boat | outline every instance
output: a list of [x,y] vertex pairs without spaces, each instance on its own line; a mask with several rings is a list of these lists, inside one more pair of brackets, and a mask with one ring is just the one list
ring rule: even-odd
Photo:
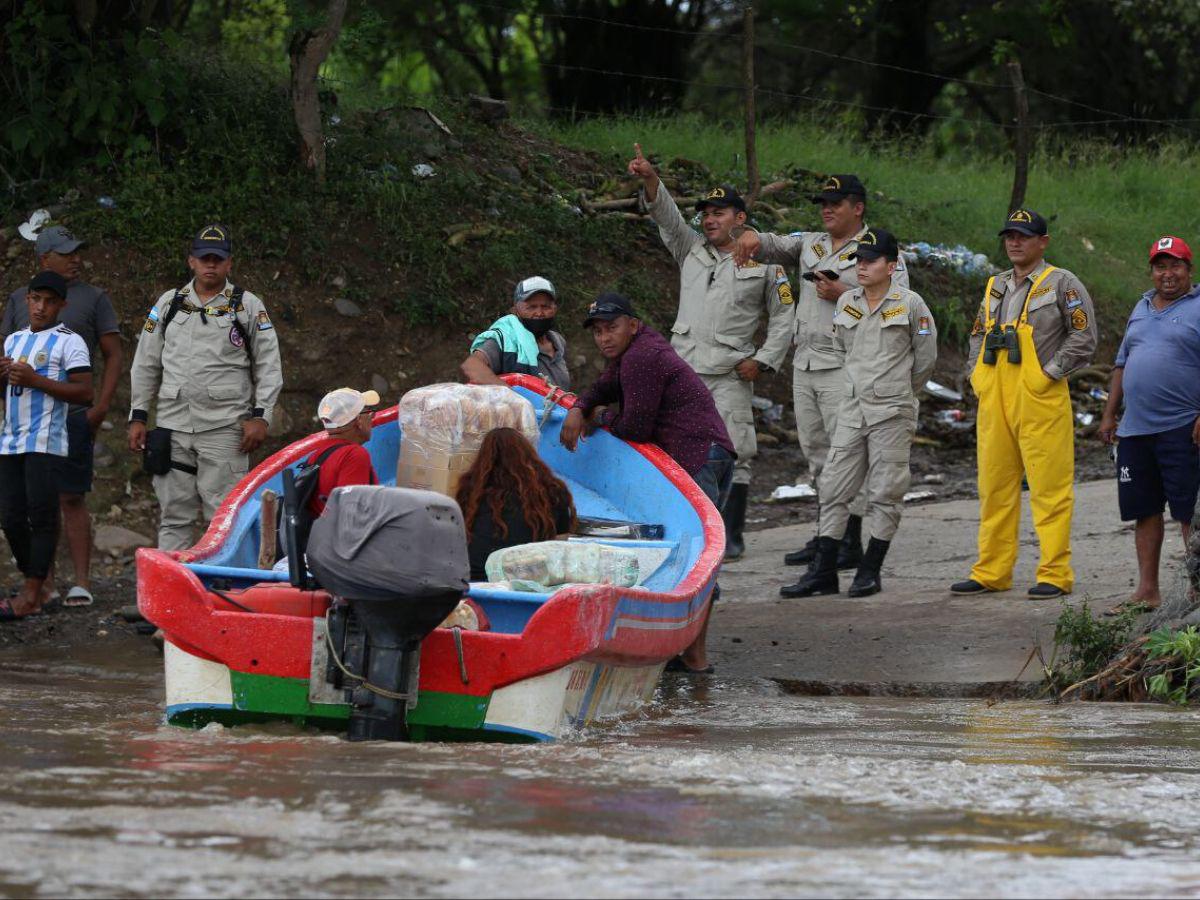
[[[467,596],[484,613],[488,630],[438,627],[420,643],[418,689],[408,702],[406,739],[416,741],[494,741],[523,743],[549,741],[594,722],[631,714],[652,698],[666,663],[694,642],[706,618],[724,551],[724,527],[718,512],[692,479],[657,446],[625,442],[600,429],[571,454],[559,443],[559,431],[574,398],[529,375],[508,375],[508,387],[533,406],[540,422],[539,454],[571,490],[579,518],[615,523],[597,536],[573,537],[633,549],[642,563],[643,578],[633,587],[593,584],[566,586],[551,593],[534,594],[472,584]],[[324,434],[316,434],[285,447],[252,470],[225,499],[199,543],[186,551],[139,550],[136,556],[138,608],[163,633],[167,723],[192,728],[283,720],[307,727],[346,731],[352,714],[351,692],[332,678],[327,618],[333,599],[325,590],[290,584],[287,573],[259,567],[260,515],[265,491],[282,492],[283,472],[308,456]],[[376,413],[368,448],[382,484],[394,484],[402,434],[394,407]],[[650,528],[623,527],[621,523],[650,523]]]

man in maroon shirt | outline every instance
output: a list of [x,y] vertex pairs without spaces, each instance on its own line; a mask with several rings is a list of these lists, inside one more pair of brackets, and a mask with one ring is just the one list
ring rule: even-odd
[[310,465],[317,461],[325,451],[335,448],[321,463],[317,487],[309,502],[309,510],[314,519],[321,515],[333,490],[339,486],[378,484],[369,453],[363,445],[370,439],[374,409],[381,401],[376,391],[361,392],[348,388],[341,388],[328,393],[318,405],[318,415],[326,431],[326,439],[319,444],[305,461]]
[[[589,390],[580,395],[561,428],[560,442],[573,453],[581,437],[603,425],[622,440],[656,443],[693,478],[717,508],[721,508],[729,492],[736,453],[709,389],[666,339],[638,319],[629,300],[618,293],[603,293],[590,305],[584,327],[591,329],[596,343],[609,365]],[[711,673],[706,652],[707,617],[698,638],[669,668],[690,673]],[[719,589],[714,588],[713,602],[719,598]],[[611,404],[619,404],[619,411],[613,411]]]

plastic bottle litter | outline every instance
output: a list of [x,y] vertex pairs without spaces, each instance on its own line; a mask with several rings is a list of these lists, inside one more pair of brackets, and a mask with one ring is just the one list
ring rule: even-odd
[[931,380],[926,382],[924,389],[931,397],[948,402],[961,402],[964,396],[959,392]]
[[1080,411],[1076,413],[1075,417],[1077,422],[1084,427],[1089,426],[1095,421],[1095,416],[1093,413]]
[[947,424],[962,422],[966,417],[965,411],[958,409],[950,409],[946,410],[940,410],[935,413],[935,420],[942,423]]
[[1109,393],[1101,388],[1093,388],[1088,392],[1088,396],[1099,401],[1107,401],[1109,398]]
[[421,178],[428,178],[435,175],[435,170],[433,166],[425,163],[421,163],[413,166],[411,171],[414,176]]
[[768,499],[772,502],[784,502],[802,500],[816,499],[817,493],[813,487],[806,483],[795,485],[779,485],[772,493]]
[[922,491],[915,491],[906,493],[903,497],[903,502],[907,503],[920,501],[935,498],[937,493],[927,490]]
[[97,204],[104,209],[115,209],[117,206],[117,201],[113,197],[105,195],[98,198]]
[[989,275],[997,271],[985,254],[975,252],[963,245],[950,246],[942,244],[932,245],[924,241],[902,246],[902,251],[908,263],[929,262],[936,266],[947,268],[966,275]]
[[924,475],[921,481],[923,484],[943,484],[945,479],[943,474],[939,473],[932,473]]
[[45,209],[39,209],[32,212],[27,222],[21,224],[18,228],[20,235],[28,241],[36,241],[38,233],[45,224],[50,221],[51,215],[49,211]]

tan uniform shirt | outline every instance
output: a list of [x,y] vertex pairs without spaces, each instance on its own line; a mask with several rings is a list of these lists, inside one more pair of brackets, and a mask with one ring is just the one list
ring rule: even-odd
[[996,276],[990,295],[981,302],[969,341],[968,375],[973,371],[983,344],[989,305],[993,318],[1003,325],[1017,320],[1025,303],[1038,360],[1047,376],[1055,380],[1091,363],[1098,343],[1098,330],[1093,303],[1087,290],[1075,275],[1068,270],[1056,268],[1039,287],[1035,296],[1028,296],[1033,284],[1048,265],[1043,261],[1022,282],[1015,282],[1011,269]]
[[843,402],[837,420],[850,426],[873,425],[900,414],[915,416],[918,404],[917,395],[933,371],[937,356],[937,332],[932,314],[919,294],[897,285],[894,278],[891,289],[876,311],[870,311],[863,288],[856,288],[841,295],[833,318],[835,343],[844,356],[844,369],[851,386],[851,395]]
[[[857,248],[859,239],[868,229],[865,223],[861,231],[844,244],[834,248],[832,236],[825,232],[799,232],[789,235],[760,233],[761,247],[756,258],[769,263],[796,266],[800,277],[794,324],[794,368],[802,370],[824,370],[842,367],[842,356],[833,339],[833,319],[837,302],[824,300],[818,296],[816,283],[802,278],[805,272],[831,270],[837,272],[839,281],[851,287],[858,286],[856,263],[850,256]],[[893,279],[893,285],[907,288],[909,283],[907,269],[901,255]]]
[[145,420],[152,402],[157,401],[157,426],[192,434],[224,426],[252,416],[269,421],[282,388],[282,368],[277,334],[261,299],[248,291],[244,292],[239,320],[248,336],[253,357],[253,367],[240,337],[232,330],[233,314],[228,304],[234,286],[227,282],[224,289],[199,309],[193,282],[181,289],[186,305],[179,310],[164,333],[162,325],[175,293],[174,289],[159,296],[141,331],[132,367],[131,419]]
[[[720,254],[704,238],[689,226],[666,188],[660,184],[654,202],[647,205],[665,244],[680,267],[680,303],[671,338],[672,346],[697,373],[708,375],[728,375],[740,361],[752,357],[769,370],[777,370],[783,365],[791,339],[794,304],[790,282],[782,266],[753,263],[738,269],[731,254]],[[764,311],[769,317],[766,337],[761,347],[755,348],[754,338]]]

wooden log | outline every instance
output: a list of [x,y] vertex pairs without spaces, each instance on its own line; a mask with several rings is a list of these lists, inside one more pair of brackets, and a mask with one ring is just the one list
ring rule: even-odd
[[260,517],[260,546],[258,558],[258,569],[271,569],[276,562],[277,546],[277,531],[276,524],[278,505],[278,495],[272,490],[268,489],[263,491],[261,498]]

